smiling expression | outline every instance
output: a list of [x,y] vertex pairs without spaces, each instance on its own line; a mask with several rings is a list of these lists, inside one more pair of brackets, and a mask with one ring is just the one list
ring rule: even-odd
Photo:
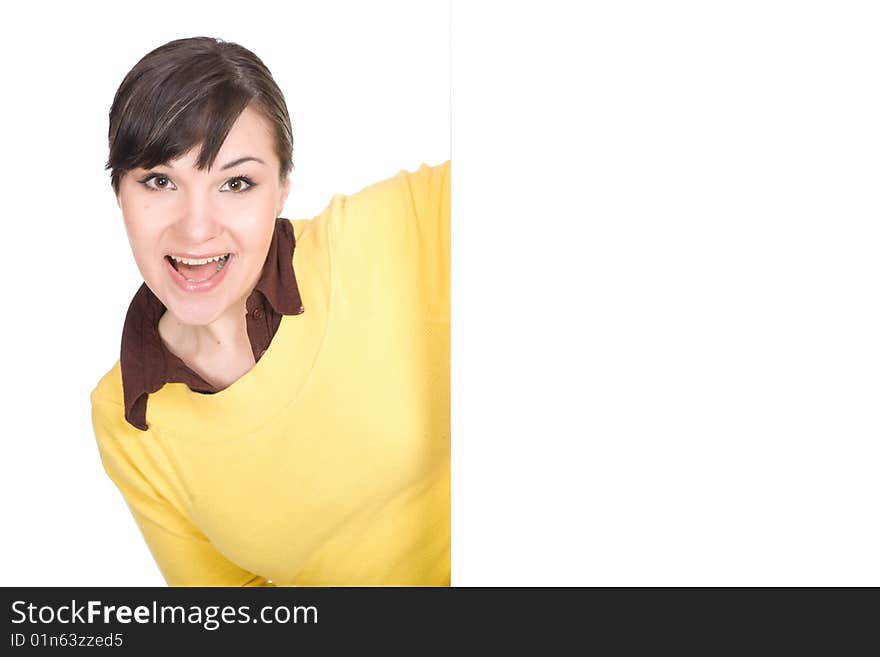
[[200,145],[179,158],[150,169],[136,168],[124,173],[117,198],[136,264],[146,284],[172,314],[183,324],[205,325],[230,312],[244,312],[245,301],[259,279],[272,237],[276,217],[280,216],[290,188],[290,176],[279,182],[279,162],[274,150],[273,135],[268,123],[252,108],[248,106],[233,125],[210,170],[200,171],[195,167]]

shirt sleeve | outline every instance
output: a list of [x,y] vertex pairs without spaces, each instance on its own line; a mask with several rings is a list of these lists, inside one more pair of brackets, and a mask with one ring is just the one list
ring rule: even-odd
[[437,165],[422,164],[413,171],[401,170],[397,175],[373,184],[353,194],[337,199],[339,222],[333,233],[335,285],[357,298],[374,299],[382,296],[395,297],[395,309],[402,314],[413,308],[424,317],[438,320],[448,319],[450,258],[450,186],[451,164],[449,160]]
[[[448,262],[450,254],[450,160],[432,167],[423,163],[415,172],[402,171],[397,177],[402,191],[401,198],[404,210],[400,213],[401,217],[392,228],[404,237],[406,245],[417,255],[420,260],[435,269],[434,275],[445,274],[448,278]],[[438,268],[441,263],[447,266]]]
[[161,573],[169,586],[275,586],[269,580],[241,568],[224,557],[210,542],[144,475],[128,451],[121,448],[124,441],[144,441],[144,434],[140,435],[124,421],[122,407],[110,402],[101,402],[92,399],[92,421],[102,463],[106,473],[120,491]]
[[397,252],[401,254],[400,262],[407,268],[399,274],[406,276],[411,273],[415,302],[424,318],[439,321],[449,321],[450,293],[450,160],[432,167],[423,163],[415,172],[402,171],[397,178],[401,188],[402,210],[389,231],[396,243]]
[[412,210],[412,215],[420,230],[435,233],[449,227],[450,202],[450,184],[451,164],[448,160],[434,167],[423,163],[415,172],[402,171],[398,177],[408,189],[408,195]]

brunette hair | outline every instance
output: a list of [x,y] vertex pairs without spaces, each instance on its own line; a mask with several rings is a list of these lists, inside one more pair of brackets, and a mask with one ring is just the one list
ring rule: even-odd
[[199,170],[210,169],[233,123],[249,104],[274,128],[275,151],[280,163],[279,177],[282,182],[293,168],[292,157],[293,140],[291,122],[284,97],[266,66],[254,53],[240,45],[209,37],[193,37],[170,41],[146,54],[127,74],[116,92],[109,114],[109,156],[105,169],[111,169],[111,182],[115,195],[119,194],[120,181],[126,172],[137,167],[150,168],[181,156],[198,144],[203,144],[195,165]]

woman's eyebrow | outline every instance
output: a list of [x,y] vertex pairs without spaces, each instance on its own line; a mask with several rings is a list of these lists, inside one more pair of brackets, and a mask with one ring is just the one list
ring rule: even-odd
[[[225,170],[231,168],[240,164],[244,162],[253,160],[262,164],[266,164],[262,159],[252,156],[244,156],[228,163],[222,166],[220,170]],[[165,162],[160,164],[156,166],[166,166],[169,168],[174,169],[174,166],[169,163],[171,162]]]
[[265,165],[265,162],[257,157],[250,156],[246,156],[241,158],[234,160],[228,163],[221,167],[221,170],[225,170],[247,161],[253,160]]

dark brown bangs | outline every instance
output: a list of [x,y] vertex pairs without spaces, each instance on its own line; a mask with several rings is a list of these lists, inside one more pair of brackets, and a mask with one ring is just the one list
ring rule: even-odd
[[276,150],[281,166],[280,177],[292,170],[292,132],[285,102],[268,69],[253,53],[238,45],[207,37],[195,37],[170,42],[145,55],[126,76],[116,93],[110,113],[109,156],[105,169],[111,169],[111,183],[117,195],[123,173],[137,167],[150,168],[177,158],[201,144],[196,166],[200,171],[211,168],[224,141],[241,112],[250,104],[265,117],[274,130]]

